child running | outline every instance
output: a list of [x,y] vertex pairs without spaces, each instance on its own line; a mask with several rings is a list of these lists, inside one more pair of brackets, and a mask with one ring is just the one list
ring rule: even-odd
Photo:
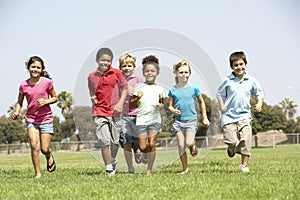
[[142,67],[143,75],[145,78],[145,82],[137,84],[135,88],[134,93],[130,100],[131,107],[132,106],[138,105],[137,121],[136,124],[138,129],[139,145],[142,152],[142,160],[144,164],[148,163],[146,174],[151,176],[153,165],[155,160],[156,154],[156,142],[157,136],[161,129],[161,117],[160,110],[164,107],[163,103],[159,103],[159,99],[164,97],[164,88],[156,84],[155,81],[159,73],[159,60],[155,56],[151,55],[144,57],[142,61],[143,69]]
[[133,94],[135,85],[142,82],[142,78],[135,75],[134,71],[136,67],[136,57],[128,53],[124,53],[119,59],[119,67],[125,77],[127,81],[128,87],[128,93],[124,103],[122,121],[121,126],[120,139],[120,143],[124,150],[124,154],[125,158],[128,168],[128,174],[134,174],[134,167],[132,161],[132,148],[133,150],[136,163],[139,164],[141,163],[141,153],[139,149],[137,130],[136,123],[137,110],[138,110],[137,106],[131,107],[129,105],[130,98]]
[[105,164],[105,171],[108,176],[112,176],[116,174],[117,158],[118,148],[120,133],[121,116],[123,109],[123,105],[127,95],[127,82],[121,71],[112,67],[113,53],[111,49],[105,47],[98,50],[96,56],[96,61],[98,65],[97,69],[88,75],[88,86],[93,106],[92,110],[92,114],[96,127],[96,131],[97,141],[100,147],[103,160]]
[[188,171],[187,155],[185,150],[187,146],[188,147],[192,156],[196,156],[198,153],[197,147],[195,144],[195,138],[197,127],[197,112],[195,108],[196,101],[198,101],[201,109],[202,119],[202,123],[204,127],[208,127],[210,123],[207,117],[205,103],[198,87],[189,83],[189,78],[191,74],[191,69],[189,64],[185,61],[180,61],[174,65],[173,70],[175,74],[176,85],[171,88],[168,93],[169,99],[169,107],[170,112],[174,114],[173,130],[175,131],[177,137],[178,143],[178,151],[182,165],[183,169],[179,174],[186,174]]
[[226,78],[219,87],[216,95],[221,113],[221,124],[224,136],[224,143],[228,145],[227,151],[228,157],[233,157],[237,153],[241,154],[241,161],[240,170],[245,173],[249,172],[248,163],[251,153],[250,153],[252,145],[252,121],[250,101],[251,94],[253,94],[257,100],[255,107],[259,113],[262,109],[264,94],[260,85],[256,79],[246,73],[247,60],[244,52],[235,52],[230,55],[229,60],[232,73],[228,76]]
[[32,56],[26,64],[26,67],[29,73],[30,78],[22,82],[19,88],[19,92],[18,99],[15,110],[10,117],[14,120],[18,119],[20,114],[24,98],[25,96],[28,104],[26,115],[25,118],[27,131],[30,142],[31,150],[31,157],[35,172],[35,178],[41,178],[40,165],[40,158],[39,154],[41,148],[41,152],[45,155],[47,162],[47,168],[48,172],[54,172],[56,168],[56,164],[53,156],[50,150],[50,146],[51,138],[53,134],[53,117],[51,109],[50,104],[57,102],[57,97],[50,77],[48,73],[46,72],[44,62],[40,57],[36,56]]

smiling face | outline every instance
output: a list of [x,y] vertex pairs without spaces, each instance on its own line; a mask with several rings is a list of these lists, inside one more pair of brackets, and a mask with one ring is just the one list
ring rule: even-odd
[[180,83],[187,83],[190,76],[190,70],[188,66],[186,65],[182,65],[181,68],[180,66],[176,72],[176,76],[179,84]]
[[147,85],[148,84],[154,84],[157,76],[158,76],[159,72],[158,74],[158,70],[157,67],[153,64],[148,64],[144,67],[143,74],[146,80]]
[[133,72],[135,68],[133,64],[134,63],[128,62],[125,61],[120,68],[123,73],[124,76],[129,77]]
[[103,73],[104,73],[109,70],[109,68],[112,63],[112,57],[110,55],[106,54],[102,54],[96,61],[98,64],[98,69]]
[[244,76],[246,72],[246,65],[243,59],[239,59],[235,61],[233,61],[232,66],[233,67],[231,67],[236,77],[239,77],[237,78],[242,79]]
[[41,76],[42,68],[42,63],[38,61],[35,61],[31,63],[28,69],[30,74],[30,77],[35,78],[39,78]]

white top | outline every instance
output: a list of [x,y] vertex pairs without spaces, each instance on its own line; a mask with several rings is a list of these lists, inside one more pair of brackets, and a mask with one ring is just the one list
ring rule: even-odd
[[143,95],[140,99],[138,103],[138,109],[136,125],[148,125],[154,123],[161,123],[161,118],[160,109],[155,106],[159,102],[159,98],[163,98],[165,97],[164,92],[164,88],[160,86],[156,85],[149,85],[144,83],[140,83],[135,86],[134,95],[137,96],[138,91],[142,91]]

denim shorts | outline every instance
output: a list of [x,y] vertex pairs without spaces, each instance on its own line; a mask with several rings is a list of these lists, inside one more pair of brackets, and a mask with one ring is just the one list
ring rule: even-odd
[[146,133],[150,130],[154,130],[157,131],[158,134],[161,130],[161,124],[159,123],[152,123],[148,125],[139,125],[137,126],[138,132],[138,134],[145,133]]
[[32,123],[28,122],[26,122],[26,128],[28,129],[32,127],[34,127],[34,128],[39,130],[40,133],[48,133],[53,135],[54,131],[53,130],[53,123],[37,124]]
[[180,120],[174,120],[173,124],[172,125],[172,130],[173,132],[184,131],[188,131],[192,132],[196,134],[197,128],[197,120],[184,120],[178,121]]
[[120,141],[119,141],[121,146],[123,147],[125,145],[123,144],[132,143],[132,148],[134,149],[138,149],[139,147],[138,143],[138,139],[136,123],[136,116],[123,116],[122,119],[121,124]]

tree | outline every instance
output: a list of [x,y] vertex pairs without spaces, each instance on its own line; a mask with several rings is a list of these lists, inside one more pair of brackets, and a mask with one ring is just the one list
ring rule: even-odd
[[72,93],[70,93],[66,91],[62,91],[58,96],[58,101],[57,105],[61,110],[62,115],[66,118],[66,116],[71,115],[72,113],[73,98],[71,94]]
[[71,137],[74,133],[76,128],[75,125],[73,118],[72,111],[73,99],[72,94],[66,91],[63,91],[59,93],[58,98],[58,102],[57,106],[61,109],[61,112],[65,119],[61,124],[61,130],[64,137]]
[[297,106],[294,102],[294,101],[287,97],[288,98],[286,98],[279,103],[280,104],[283,111],[287,120],[288,121],[292,120],[292,118],[293,120],[296,112],[296,108]]
[[77,130],[78,131],[77,136],[78,136],[80,140],[86,141],[93,140],[94,138],[95,127],[94,123],[92,119],[91,112],[92,114],[92,108],[88,106],[77,106],[79,107],[75,107],[73,111],[73,115]]
[[16,120],[13,120],[5,116],[1,116],[0,119],[0,138],[2,143],[10,144],[17,141],[23,142],[27,142],[28,140],[26,132],[25,125],[20,119]]
[[56,142],[60,142],[61,141],[63,137],[61,129],[60,118],[56,116],[54,116],[53,122],[54,134],[52,138],[52,140]]
[[266,103],[263,104],[263,108],[261,112],[257,112],[255,108],[256,100],[253,96],[252,96],[250,101],[253,120],[252,129],[253,129],[253,133],[256,134],[257,132],[261,132],[271,130],[276,130],[283,129],[286,127],[287,123],[285,116],[280,107],[267,105]]

